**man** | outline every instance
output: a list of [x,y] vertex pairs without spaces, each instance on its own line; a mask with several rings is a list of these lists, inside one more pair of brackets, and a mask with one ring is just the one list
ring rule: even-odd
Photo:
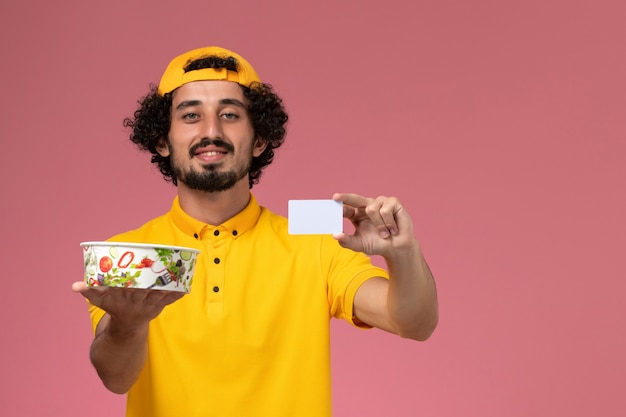
[[[177,186],[178,193],[169,212],[132,231],[112,237],[111,241],[156,243],[192,247],[200,250],[192,291],[187,295],[167,291],[112,288],[89,288],[82,282],[73,283],[73,290],[87,297],[95,335],[90,351],[90,359],[107,389],[117,393],[127,393],[127,416],[173,417],[212,416],[331,416],[329,321],[331,317],[342,318],[359,327],[375,327],[408,338],[425,341],[437,326],[438,308],[435,284],[414,234],[411,218],[396,198],[369,198],[352,194],[334,194],[333,199],[344,203],[344,216],[356,226],[354,235],[316,236],[288,236],[287,220],[260,206],[250,191],[284,139],[287,117],[281,101],[270,85],[262,83],[253,67],[241,56],[219,47],[206,47],[185,53],[170,62],[158,86],[142,99],[133,119],[125,119],[125,125],[132,128],[131,140],[151,153],[163,176]],[[388,272],[371,264],[368,255],[380,255],[386,260]]]

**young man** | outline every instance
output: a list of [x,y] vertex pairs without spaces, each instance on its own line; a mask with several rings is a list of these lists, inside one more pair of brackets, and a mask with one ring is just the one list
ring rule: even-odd
[[[95,335],[90,352],[91,361],[107,389],[117,393],[127,393],[127,416],[173,417],[214,416],[311,416],[331,416],[330,357],[330,318],[342,318],[359,327],[376,327],[414,340],[426,340],[437,326],[438,306],[434,281],[413,232],[412,220],[395,197],[368,198],[352,194],[335,194],[333,198],[344,203],[344,215],[356,226],[354,235],[288,236],[287,220],[260,206],[250,191],[284,139],[287,113],[270,85],[262,83],[252,66],[238,54],[216,46],[193,50],[174,59],[167,68],[158,87],[143,98],[133,118],[124,121],[132,129],[131,140],[150,153],[164,176],[177,186],[178,193],[169,212],[132,231],[112,237],[111,241],[159,243],[200,249],[192,292],[186,296],[168,291],[112,288],[89,289],[83,282],[75,282],[72,289],[87,298]],[[368,255],[380,255],[386,260],[388,272],[371,264]]]

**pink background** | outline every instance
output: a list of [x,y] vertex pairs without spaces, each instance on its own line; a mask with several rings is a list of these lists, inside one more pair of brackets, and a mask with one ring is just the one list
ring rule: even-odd
[[336,417],[363,416],[626,416],[624,389],[626,382],[625,280],[624,268],[626,144],[626,7],[622,0],[467,1],[463,0],[315,1],[272,0],[227,2],[111,0],[104,2],[38,0],[1,4],[2,116],[1,212],[3,287],[0,297],[0,414],[4,416],[122,416],[125,400],[103,389],[87,358],[91,335],[85,303],[69,286],[83,274],[79,241],[101,239],[136,226],[168,209],[176,189],[162,181],[145,156],[131,146],[121,122],[175,54],[210,43],[232,48],[248,58],[284,98],[291,116],[288,140],[254,192],[264,205],[285,215],[289,198],[328,198],[336,191],[398,196],[413,216],[415,227],[439,284],[441,323],[431,340],[422,344],[396,338],[379,331],[358,331],[339,321],[333,324],[334,409]]

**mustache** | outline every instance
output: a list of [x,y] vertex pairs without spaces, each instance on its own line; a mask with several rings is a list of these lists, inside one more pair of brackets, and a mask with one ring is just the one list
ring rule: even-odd
[[211,145],[222,148],[230,152],[234,152],[234,147],[231,143],[227,143],[220,139],[203,139],[198,143],[194,145],[190,148],[189,154],[192,159],[199,148],[206,147]]

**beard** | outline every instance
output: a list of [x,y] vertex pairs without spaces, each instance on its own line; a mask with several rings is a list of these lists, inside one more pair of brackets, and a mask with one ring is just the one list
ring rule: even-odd
[[[235,167],[229,171],[221,172],[217,171],[218,167],[212,164],[202,166],[202,171],[199,171],[192,167],[186,170],[175,162],[176,160],[173,149],[171,149],[170,160],[173,175],[176,180],[181,182],[191,189],[209,192],[216,192],[225,191],[234,187],[236,183],[248,175],[253,157],[251,152],[246,160],[245,164]],[[213,142],[215,145],[227,148],[231,152],[235,151],[232,146],[218,140]],[[207,146],[207,142],[202,142],[190,150],[190,158],[193,158],[196,147]]]
[[184,173],[182,173],[174,169],[174,172],[179,181],[183,183],[192,189],[208,192],[216,192],[225,191],[232,188],[236,183],[247,175],[247,170],[243,172],[241,171],[237,172],[233,171],[223,172],[217,172],[214,167],[206,167],[204,171],[201,172],[191,169]]

